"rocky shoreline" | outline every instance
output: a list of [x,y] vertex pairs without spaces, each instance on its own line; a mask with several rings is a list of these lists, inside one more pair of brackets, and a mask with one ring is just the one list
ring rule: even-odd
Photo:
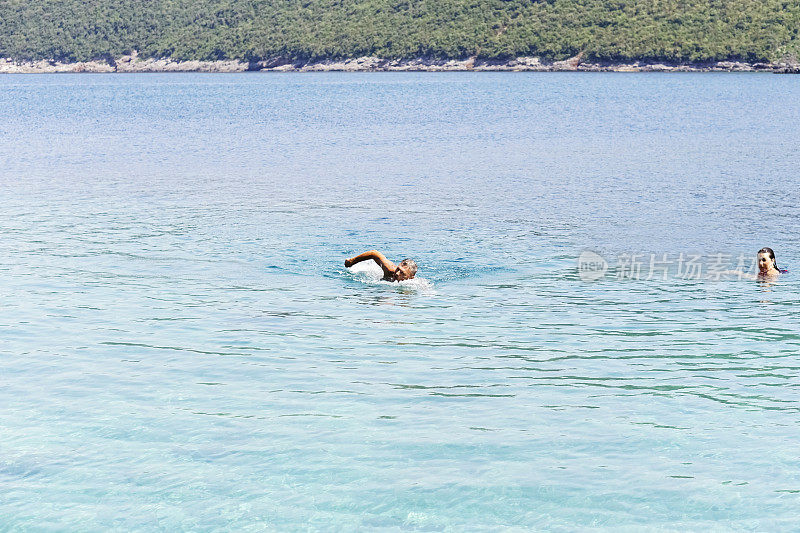
[[66,63],[57,61],[18,61],[8,58],[0,58],[0,74],[9,73],[133,73],[188,72],[228,73],[241,72],[331,72],[425,71],[430,72],[457,71],[523,71],[546,72],[578,71],[587,72],[755,72],[800,73],[800,66],[788,63],[752,63],[729,61],[687,64],[673,64],[642,62],[626,63],[597,63],[585,62],[578,56],[562,61],[548,62],[536,57],[520,57],[509,60],[490,60],[474,58],[445,60],[424,58],[393,60],[369,57],[311,62],[298,62],[279,57],[263,61],[243,61],[233,60],[211,61],[180,61],[167,58],[141,58],[135,53],[113,60]]

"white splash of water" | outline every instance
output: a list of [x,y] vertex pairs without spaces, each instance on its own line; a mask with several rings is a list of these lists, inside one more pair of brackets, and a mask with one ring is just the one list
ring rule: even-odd
[[392,282],[383,280],[383,270],[375,263],[371,261],[366,261],[353,266],[348,269],[354,276],[355,280],[370,284],[382,284],[411,289],[425,293],[430,294],[434,292],[433,284],[428,280],[418,276],[412,279],[398,282]]

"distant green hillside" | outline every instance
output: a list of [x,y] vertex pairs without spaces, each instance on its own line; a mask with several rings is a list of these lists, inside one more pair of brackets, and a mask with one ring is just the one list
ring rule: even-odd
[[439,57],[462,58],[474,55],[487,59],[532,55],[558,60],[583,52],[586,59],[616,61],[645,60],[691,62],[728,59],[753,61],[772,60],[799,53],[800,0],[363,0],[0,0],[0,58],[82,60],[120,56],[136,48],[142,56],[171,57],[175,59],[235,59],[255,60],[278,56],[306,60],[372,55],[387,58]]

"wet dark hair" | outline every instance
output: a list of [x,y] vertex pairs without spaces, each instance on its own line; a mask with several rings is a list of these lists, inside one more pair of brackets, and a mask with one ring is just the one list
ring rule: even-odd
[[763,248],[757,252],[757,254],[766,253],[773,261],[773,265],[780,273],[781,269],[777,266],[777,264],[774,251],[770,248],[769,247],[765,247]]
[[415,276],[418,268],[416,262],[411,259],[405,259],[400,262],[400,266],[404,266],[405,267],[410,271],[412,279]]

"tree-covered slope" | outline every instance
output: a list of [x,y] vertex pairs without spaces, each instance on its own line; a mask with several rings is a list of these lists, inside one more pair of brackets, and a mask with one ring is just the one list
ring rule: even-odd
[[461,58],[476,55],[487,59],[532,55],[558,60],[583,52],[586,59],[616,61],[643,60],[689,62],[730,59],[753,61],[774,60],[799,52],[800,0],[480,0],[0,0],[0,58],[80,60],[117,57],[137,49],[141,55],[179,59],[235,59],[256,60],[279,56],[307,60],[373,55],[388,58],[438,57]]

